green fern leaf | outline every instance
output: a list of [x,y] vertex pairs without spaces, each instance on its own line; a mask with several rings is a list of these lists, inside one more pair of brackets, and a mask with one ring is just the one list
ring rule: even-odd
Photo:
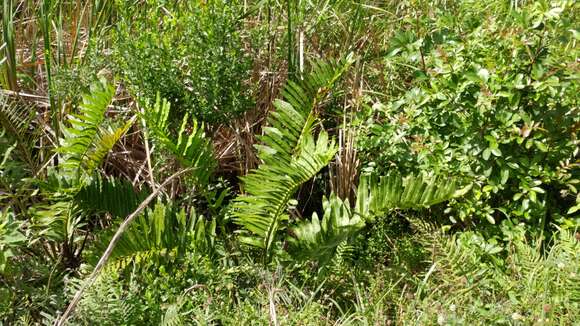
[[83,96],[83,101],[79,108],[79,113],[70,115],[68,121],[69,127],[62,128],[64,137],[59,148],[56,151],[61,154],[63,160],[61,166],[63,176],[79,181],[82,176],[91,175],[96,167],[98,167],[106,155],[128,129],[134,120],[132,118],[123,126],[112,131],[104,131],[105,113],[113,98],[115,90],[112,86],[105,83],[97,83],[91,87],[91,92]]
[[177,141],[174,141],[174,137],[170,134],[168,124],[168,118],[170,110],[170,103],[164,99],[162,101],[158,94],[155,104],[151,107],[146,105],[147,108],[142,115],[142,120],[145,128],[155,141],[163,148],[171,153],[179,162],[183,167],[194,167],[192,174],[197,183],[206,184],[216,165],[211,143],[210,139],[205,136],[204,126],[193,119],[191,125],[187,114],[183,117],[180,129],[178,133]]
[[257,146],[263,164],[242,179],[246,193],[237,197],[232,208],[236,223],[241,225],[252,235],[241,238],[245,243],[265,249],[265,260],[269,258],[277,233],[288,218],[287,210],[289,201],[299,186],[313,177],[330,162],[337,150],[335,140],[330,140],[327,133],[323,131],[315,138],[312,128],[316,114],[315,110],[331,91],[334,84],[349,66],[353,58],[349,57],[337,63],[315,62],[311,73],[298,82],[289,81],[283,91],[284,101],[278,100],[274,103],[276,110],[268,118],[268,127],[264,128],[264,134],[260,139],[263,145]]
[[291,247],[291,252],[296,256],[303,259],[314,259],[318,261],[320,266],[322,266],[329,262],[334,255],[337,249],[341,244],[345,247],[345,242],[363,228],[365,224],[361,218],[353,213],[347,200],[343,201],[332,193],[329,199],[324,198],[323,204],[324,214],[321,222],[315,212],[313,215],[311,221],[303,223],[292,229],[293,236],[289,240]]
[[8,137],[16,142],[16,150],[20,158],[27,166],[30,171],[34,173],[38,167],[38,163],[30,145],[35,144],[39,135],[38,131],[31,132],[29,128],[34,117],[35,108],[28,104],[24,104],[19,101],[11,101],[2,95],[0,95],[0,125]]
[[374,175],[370,176],[364,175],[360,177],[359,186],[357,192],[356,212],[368,219],[372,219],[376,216],[394,209],[417,209],[429,207],[453,198],[456,193],[457,186],[457,182],[454,178],[434,177],[430,177],[422,174],[403,177],[399,174],[395,172],[391,172],[385,176],[378,177]]
[[[169,259],[183,254],[186,249],[192,249],[198,252],[209,254],[213,253],[216,225],[215,220],[206,220],[193,211],[188,216],[183,209],[177,211],[171,206],[159,203],[152,209],[147,209],[145,213],[137,219],[123,235],[117,244],[111,256],[111,260],[123,267],[129,262],[146,262],[150,260],[157,260],[161,263],[161,259]],[[93,257],[95,261],[105,249],[113,233],[111,229],[102,234],[93,251],[97,254]]]
[[74,198],[75,203],[85,212],[108,213],[116,217],[124,218],[136,209],[141,202],[148,196],[148,192],[144,190],[140,191],[136,190],[130,182],[123,180],[118,180],[111,178],[104,178],[96,176],[91,183],[81,188]]
[[122,126],[111,131],[105,131],[97,135],[97,139],[95,140],[94,147],[86,155],[86,159],[83,163],[84,170],[89,172],[94,171],[103,160],[108,153],[112,150],[114,146],[128,130],[134,122],[134,119],[131,119]]

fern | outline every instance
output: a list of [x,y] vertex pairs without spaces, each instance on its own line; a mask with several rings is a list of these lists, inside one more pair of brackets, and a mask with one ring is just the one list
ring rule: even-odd
[[35,144],[38,136],[38,132],[31,132],[29,128],[34,118],[35,107],[28,105],[24,105],[17,101],[10,101],[2,95],[0,95],[0,125],[8,137],[16,142],[16,150],[20,159],[24,162],[32,173],[36,172],[38,164],[37,160],[32,151],[31,144]]
[[300,82],[288,82],[283,92],[286,101],[278,100],[274,103],[276,111],[271,114],[268,120],[269,127],[264,127],[264,134],[260,139],[263,145],[257,146],[263,164],[242,179],[246,193],[237,197],[233,206],[236,223],[242,225],[252,235],[241,238],[244,242],[264,249],[267,260],[282,222],[288,219],[287,209],[288,203],[299,186],[316,175],[322,168],[328,164],[337,151],[334,140],[329,140],[327,132],[321,131],[316,138],[313,134],[313,124],[315,120],[315,110],[331,91],[333,85],[351,63],[351,57],[339,62],[328,64],[320,62],[314,64],[312,72]]
[[4,273],[12,257],[15,256],[15,249],[24,244],[27,239],[27,237],[21,232],[23,223],[15,219],[15,214],[8,210],[4,211],[0,209],[0,275]]
[[361,175],[357,191],[356,212],[371,220],[376,216],[394,209],[414,209],[425,208],[440,203],[460,194],[457,190],[457,181],[453,179],[441,177],[430,177],[423,174],[413,176],[403,177],[399,174],[395,172],[391,172],[385,176],[378,177],[374,175],[372,176]]
[[[90,93],[83,96],[83,102],[80,106],[78,113],[69,115],[68,120],[68,127],[63,127],[63,138],[60,146],[55,151],[60,154],[60,165],[51,170],[46,180],[36,181],[43,191],[43,196],[50,201],[46,204],[34,206],[30,208],[33,224],[33,229],[38,232],[35,236],[53,241],[49,246],[59,251],[53,253],[63,259],[65,265],[73,268],[77,265],[86,240],[87,235],[82,236],[80,231],[86,224],[86,215],[81,208],[85,208],[88,201],[94,203],[105,196],[113,199],[117,194],[100,192],[107,189],[98,189],[99,183],[91,183],[96,170],[107,154],[125,133],[133,122],[132,118],[120,127],[112,128],[107,123],[105,114],[114,94],[114,88],[104,83],[92,85]],[[93,187],[91,194],[95,197],[86,202],[85,194]],[[96,207],[95,211],[99,211],[103,207]],[[128,201],[127,207],[132,206]]]
[[345,242],[365,226],[364,222],[358,215],[354,215],[347,200],[343,201],[333,193],[329,199],[324,198],[323,205],[324,214],[321,222],[315,212],[313,215],[311,221],[303,223],[292,229],[294,237],[289,239],[293,253],[300,258],[316,259],[320,265],[324,265],[329,262],[336,252],[336,248],[342,245],[344,250],[347,246]]
[[324,215],[321,222],[315,213],[311,221],[304,223],[292,229],[294,237],[290,239],[293,253],[299,257],[317,260],[322,266],[326,264],[332,259],[336,259],[335,253],[339,245],[348,246],[348,239],[365,226],[365,221],[372,221],[377,216],[394,209],[415,209],[428,207],[449,199],[461,193],[456,191],[456,181],[442,178],[429,178],[423,175],[411,176],[404,178],[394,172],[384,177],[361,176],[357,194],[357,200],[354,210],[351,210],[348,201],[344,202],[333,193],[329,200],[323,201]]
[[209,138],[205,137],[203,124],[199,125],[195,119],[192,119],[193,124],[189,127],[189,118],[188,113],[183,117],[176,143],[169,130],[168,123],[168,118],[170,110],[170,103],[164,99],[162,101],[158,95],[155,103],[152,108],[147,105],[147,108],[142,115],[142,120],[146,130],[149,131],[153,139],[176,158],[183,167],[195,167],[192,173],[195,180],[201,184],[206,184],[216,165],[211,143]]
[[161,326],[174,326],[185,325],[184,314],[180,311],[183,305],[185,300],[184,300],[183,296],[179,296],[175,303],[170,304],[167,308],[159,324]]
[[131,119],[119,127],[108,130],[98,134],[95,140],[94,146],[92,150],[88,152],[86,158],[84,166],[85,170],[89,173],[95,170],[103,160],[107,154],[111,151],[113,147],[129,129],[135,120]]
[[[215,220],[206,221],[202,216],[198,215],[193,211],[188,216],[183,209],[176,211],[171,207],[158,202],[153,210],[148,209],[145,214],[138,218],[124,234],[111,255],[112,260],[123,266],[130,261],[139,262],[153,259],[157,260],[182,255],[186,249],[192,249],[198,252],[209,254],[213,253],[216,225]],[[97,243],[96,253],[104,252],[112,234],[111,230],[106,232]]]
[[78,211],[72,201],[66,200],[60,200],[51,204],[41,205],[37,205],[31,208],[30,212],[32,217],[31,222],[31,228],[34,232],[32,235],[33,242],[39,239],[54,241],[52,248],[55,251],[50,251],[51,259],[55,261],[62,259],[65,266],[72,264],[75,259],[81,253],[82,245],[77,246],[77,244],[82,243],[84,238],[80,236],[77,231],[86,225],[82,215]]
[[135,190],[133,186],[130,182],[123,180],[116,180],[113,178],[103,178],[98,176],[93,179],[91,183],[83,186],[75,196],[74,200],[80,208],[84,211],[100,213],[108,213],[114,216],[123,218],[133,212],[144,199],[148,196],[148,192],[144,190],[140,191]]
[[74,180],[79,181],[82,176],[91,175],[95,169],[100,165],[105,156],[133,123],[133,118],[120,127],[108,131],[104,127],[105,115],[106,111],[114,96],[114,88],[104,83],[96,83],[91,88],[91,92],[83,96],[83,101],[79,108],[79,113],[70,115],[68,119],[69,127],[62,128],[64,137],[59,148],[57,148],[57,152],[61,154],[63,161],[61,165],[63,175]]

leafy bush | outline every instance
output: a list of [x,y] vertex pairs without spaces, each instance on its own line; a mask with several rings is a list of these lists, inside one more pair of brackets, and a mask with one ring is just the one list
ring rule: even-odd
[[124,20],[118,24],[113,55],[116,72],[120,74],[133,92],[140,96],[153,100],[158,93],[170,102],[174,109],[171,121],[178,120],[185,112],[204,122],[216,123],[227,122],[252,107],[251,95],[252,87],[246,84],[249,78],[251,60],[244,49],[246,45],[240,30],[242,24],[240,6],[237,2],[215,0],[207,3],[197,2],[178,3],[172,6],[161,7],[149,5],[144,6],[120,5]]
[[440,8],[432,8],[440,13],[423,19],[420,30],[429,30],[429,34],[421,35],[417,31],[403,30],[396,36],[385,60],[393,65],[415,67],[408,83],[410,90],[385,102],[375,102],[368,112],[373,121],[367,125],[368,137],[361,137],[359,146],[368,168],[377,170],[428,171],[463,176],[473,181],[473,187],[468,196],[451,204],[450,217],[452,222],[479,223],[486,220],[493,224],[507,217],[519,219],[542,229],[553,222],[577,224],[567,212],[573,213],[578,194],[578,172],[576,160],[578,156],[578,124],[580,120],[577,103],[578,75],[575,62],[580,52],[573,45],[577,37],[571,28],[579,7],[568,0],[553,3],[535,2],[519,10],[513,10],[506,4],[494,3],[487,7],[472,7],[472,2],[457,5],[453,11],[446,13]]

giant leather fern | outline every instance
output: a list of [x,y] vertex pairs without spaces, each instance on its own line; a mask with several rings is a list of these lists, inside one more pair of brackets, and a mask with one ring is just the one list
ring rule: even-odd
[[84,175],[91,175],[114,145],[119,140],[132,124],[133,120],[131,119],[120,127],[109,129],[105,128],[104,124],[106,111],[114,96],[114,88],[104,83],[91,86],[91,92],[83,96],[83,101],[79,108],[79,113],[70,115],[68,121],[70,127],[63,128],[64,139],[62,140],[61,145],[56,151],[61,154],[63,161],[60,167],[66,177],[78,180]]
[[178,132],[177,141],[171,134],[169,129],[168,120],[170,109],[169,101],[163,100],[158,96],[155,103],[152,107],[147,107],[143,115],[143,122],[149,135],[162,147],[171,153],[179,162],[182,166],[194,168],[192,174],[196,182],[203,184],[207,182],[216,164],[213,154],[210,139],[205,136],[203,125],[199,125],[195,119],[192,119],[192,124],[190,127],[188,113],[183,117],[181,126]]
[[357,192],[356,209],[357,213],[364,216],[369,219],[373,219],[377,215],[383,214],[394,209],[416,209],[425,208],[445,201],[457,195],[457,183],[455,179],[439,177],[430,177],[423,174],[404,177],[395,172],[391,172],[383,177],[361,175]]
[[274,104],[276,110],[268,118],[268,127],[264,127],[264,135],[260,138],[262,145],[258,146],[260,159],[264,162],[258,168],[243,178],[245,194],[241,195],[235,200],[233,213],[236,221],[252,234],[241,239],[245,242],[265,249],[266,260],[270,254],[278,232],[283,222],[288,219],[287,209],[289,201],[299,186],[316,175],[322,168],[328,164],[337,151],[334,140],[329,140],[328,134],[322,130],[316,137],[313,131],[316,113],[316,109],[332,90],[334,84],[352,62],[349,58],[333,63],[324,63],[320,62],[313,64],[312,72],[301,80],[296,82],[288,82],[283,92],[284,100],[277,100]]
[[297,257],[302,258],[312,258],[317,260],[320,265],[327,264],[334,255],[339,245],[344,243],[357,232],[365,226],[364,220],[359,215],[353,214],[352,210],[347,200],[343,201],[332,193],[329,199],[324,198],[323,205],[324,214],[322,220],[319,219],[316,213],[313,213],[312,220],[308,222],[304,222],[292,229],[293,237],[289,239],[291,246],[292,253]]

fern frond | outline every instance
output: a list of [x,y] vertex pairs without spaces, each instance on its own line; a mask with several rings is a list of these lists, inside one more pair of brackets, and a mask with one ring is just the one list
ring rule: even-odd
[[242,238],[244,242],[264,249],[268,260],[276,236],[284,221],[288,219],[287,209],[289,201],[299,186],[313,177],[328,164],[337,151],[335,140],[329,140],[328,134],[322,130],[315,139],[312,128],[315,118],[315,110],[330,92],[333,85],[351,63],[351,57],[334,64],[318,62],[314,64],[312,72],[299,82],[288,82],[283,92],[286,101],[278,100],[274,103],[276,110],[268,118],[269,127],[264,127],[264,135],[260,138],[262,145],[256,146],[259,151],[258,156],[264,162],[258,168],[243,178],[245,194],[238,196],[233,204],[235,221],[251,233],[251,236]]
[[314,259],[318,261],[320,265],[325,265],[334,255],[337,249],[341,245],[346,245],[346,240],[350,238],[364,227],[365,223],[358,215],[354,215],[347,200],[343,201],[332,193],[329,199],[324,198],[323,204],[324,214],[321,222],[315,212],[313,215],[311,221],[303,223],[292,229],[293,237],[289,239],[291,246],[291,251],[295,256],[305,259]]
[[169,131],[168,124],[168,118],[170,110],[170,103],[164,99],[162,101],[158,94],[155,104],[151,107],[147,107],[142,116],[145,127],[155,141],[172,154],[179,162],[182,166],[195,168],[192,173],[194,178],[198,183],[205,184],[208,180],[216,165],[216,164],[210,139],[205,136],[204,127],[193,118],[191,126],[188,114],[183,117],[180,129],[176,141]]
[[41,237],[59,242],[72,241],[75,233],[74,231],[84,225],[80,214],[75,214],[74,206],[72,202],[62,200],[49,205],[38,205],[32,208],[31,207],[32,225],[33,229],[38,230],[37,236]]
[[97,135],[93,148],[87,153],[86,158],[83,165],[85,171],[89,172],[94,171],[103,160],[108,153],[112,150],[114,146],[122,137],[126,133],[133,123],[135,119],[131,119],[120,127],[116,128],[112,130],[103,131]]
[[32,106],[28,105],[19,105],[19,103],[15,101],[11,101],[3,95],[0,95],[0,125],[15,138],[19,138],[26,132],[29,125],[34,116],[31,112],[34,112]]
[[114,95],[114,89],[111,85],[96,84],[91,87],[91,93],[83,95],[83,101],[79,108],[79,113],[70,115],[68,119],[69,127],[63,128],[64,138],[61,145],[56,151],[63,154],[64,160],[62,164],[63,168],[75,171],[80,171],[82,162],[83,162],[97,136],[99,129],[105,118],[105,113],[109,104],[112,100]]
[[353,262],[355,258],[356,251],[356,247],[350,244],[348,240],[345,240],[338,245],[334,256],[332,259],[332,263],[333,267],[337,269],[341,269],[345,264]]
[[237,221],[259,238],[259,242],[245,238],[246,242],[270,250],[281,221],[287,220],[288,217],[286,213],[288,202],[299,186],[313,177],[325,166],[330,162],[336,152],[334,141],[329,141],[326,133],[322,131],[316,143],[310,134],[306,136],[302,145],[301,155],[287,163],[281,160],[275,165],[264,164],[252,173],[242,178],[247,193],[238,197],[234,206]]
[[289,161],[292,155],[298,155],[297,150],[302,139],[308,134],[312,132],[312,126],[315,121],[317,107],[321,105],[333,89],[333,86],[353,62],[352,54],[345,58],[336,62],[317,61],[312,64],[312,71],[299,81],[288,81],[282,92],[283,100],[279,99],[275,100],[274,105],[276,109],[268,118],[268,127],[264,128],[264,134],[260,139],[264,146],[256,146],[260,150],[259,158],[267,164],[270,160],[277,161],[281,159]]
[[425,208],[442,202],[448,200],[454,196],[457,188],[457,184],[456,180],[442,177],[430,177],[422,174],[403,177],[399,174],[395,172],[391,172],[385,176],[378,177],[374,175],[370,176],[361,175],[357,192],[356,212],[370,219],[374,216],[379,215],[393,209],[416,209]]
[[59,148],[57,148],[57,152],[61,154],[63,159],[61,167],[66,177],[79,180],[83,173],[90,175],[94,170],[102,161],[105,156],[128,129],[133,121],[132,119],[121,127],[111,131],[104,131],[105,114],[107,109],[113,98],[115,91],[112,86],[104,83],[97,83],[91,87],[91,92],[83,96],[83,101],[79,108],[78,114],[71,114],[68,119],[69,127],[62,128],[64,137]]
[[[188,248],[211,255],[214,246],[215,233],[216,225],[215,220],[207,221],[202,217],[193,212],[188,216],[184,210],[175,211],[172,207],[158,203],[153,210],[149,209],[133,223],[118,242],[111,256],[111,261],[115,261],[123,266],[129,261],[138,262],[184,254]],[[107,232],[101,237],[102,241],[98,241],[96,251],[97,253],[104,252],[111,236],[112,232]]]
[[118,180],[111,178],[107,178],[96,176],[91,183],[86,185],[79,190],[74,199],[75,203],[84,211],[100,213],[108,213],[116,217],[125,217],[135,210],[138,206],[148,195],[148,191],[137,191],[130,182],[123,180]]
[[174,326],[185,325],[184,317],[180,310],[182,309],[184,299],[180,296],[175,303],[170,304],[167,308],[160,322],[159,326]]
[[37,163],[32,152],[31,144],[36,142],[37,133],[31,133],[29,127],[35,116],[35,110],[33,106],[19,103],[19,102],[7,100],[9,99],[1,95],[0,100],[0,125],[8,137],[12,138],[12,140],[16,142],[16,149],[21,160],[26,163],[28,167],[31,171],[35,172],[38,164]]

